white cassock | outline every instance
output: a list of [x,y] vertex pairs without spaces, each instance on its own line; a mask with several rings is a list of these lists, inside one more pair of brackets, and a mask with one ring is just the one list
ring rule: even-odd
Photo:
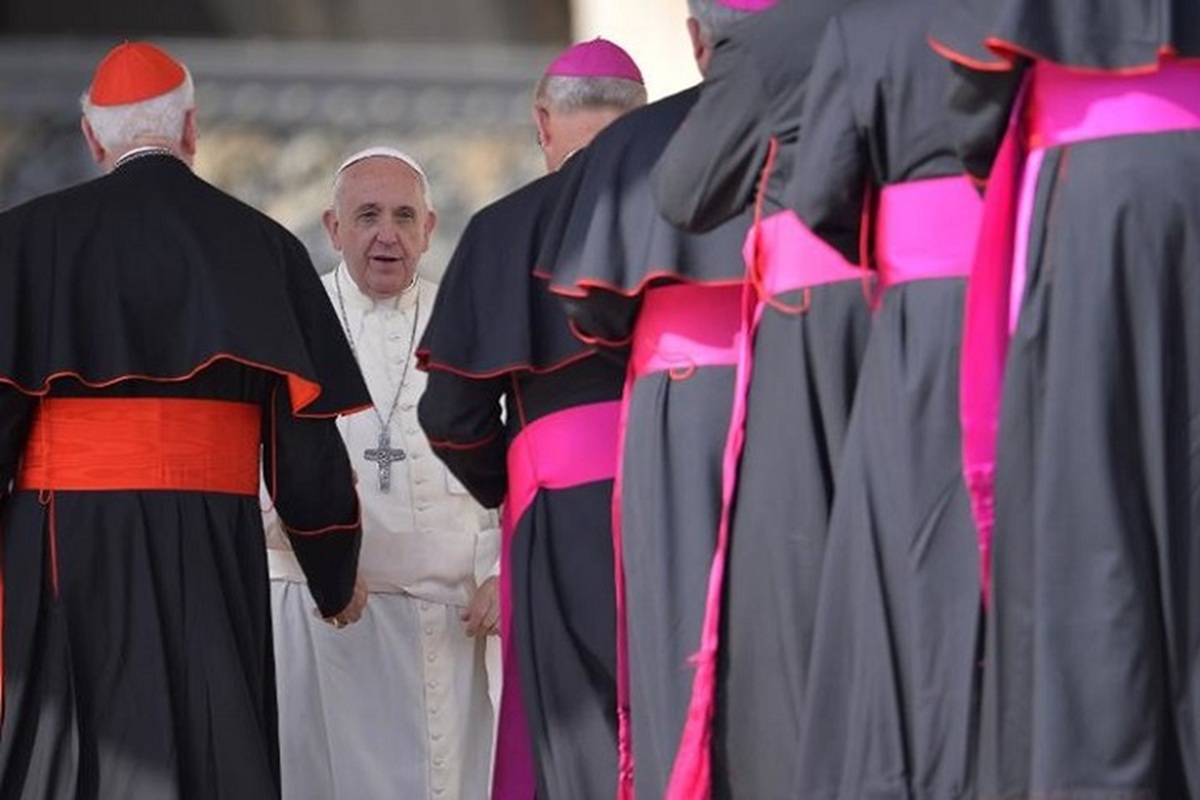
[[[480,508],[433,454],[417,422],[416,406],[426,379],[410,360],[432,308],[437,285],[423,279],[399,298],[377,303],[358,289],[343,264],[323,278],[336,314],[345,321],[376,408],[338,420],[357,477],[365,530],[358,574],[366,583],[370,596],[362,620],[339,631],[316,617],[298,566],[271,513],[267,514],[284,800],[484,800],[489,790],[494,720],[485,659],[488,644],[496,648],[497,637],[469,639],[460,618],[479,582],[497,571],[498,537],[493,515]],[[389,427],[391,448],[404,450],[404,460],[390,462],[390,490],[381,492],[379,466],[363,457],[366,451],[379,448],[380,417],[386,420],[399,390]]]

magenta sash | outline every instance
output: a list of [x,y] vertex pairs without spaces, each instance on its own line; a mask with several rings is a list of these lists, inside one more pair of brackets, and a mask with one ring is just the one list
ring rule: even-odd
[[979,193],[965,176],[960,175],[900,183],[887,186],[881,192],[874,229],[876,262],[882,290],[914,280],[965,277],[970,275],[983,205]]
[[[699,285],[682,283],[650,288],[645,292],[635,328],[621,411],[618,463],[623,463],[623,447],[633,383],[639,378],[655,372],[667,372],[674,380],[685,380],[700,366],[736,366],[742,347],[741,309],[745,291],[741,285]],[[615,576],[617,607],[618,720],[619,800],[634,799],[632,739],[629,714],[629,684],[628,643],[621,521],[622,473],[618,470],[613,501]]]
[[[727,563],[732,505],[744,438],[749,389],[753,365],[751,344],[764,310],[777,294],[845,281],[862,281],[867,272],[848,263],[837,251],[814,234],[789,210],[756,221],[748,233],[743,252],[748,279],[744,282],[739,307],[735,360],[737,369],[731,416],[722,462],[722,495],[716,546],[711,567],[699,650],[692,659],[696,667],[687,716],[666,794],[667,800],[705,800],[711,796],[711,743],[724,576]],[[807,302],[796,309],[784,308],[791,313],[803,313]]]
[[1042,61],[1032,66],[1025,90],[1015,103],[1010,124],[989,179],[974,268],[968,285],[961,362],[961,404],[964,473],[978,530],[985,601],[990,594],[990,554],[994,515],[995,462],[1004,366],[1011,329],[1010,317],[1019,306],[1025,272],[1024,231],[1017,229],[1019,208],[1031,209],[1036,176],[1026,168],[1026,158],[1045,148],[1107,137],[1200,129],[1200,66],[1164,60],[1156,72],[1140,75],[1116,75],[1078,72]]
[[792,211],[786,209],[759,221],[748,233],[743,249],[743,255],[754,282],[764,296],[771,297],[791,291],[849,280],[864,280],[864,270],[851,264],[834,248],[814,234]]
[[540,490],[566,488],[613,478],[617,468],[619,401],[578,406],[544,416],[524,427],[510,444],[506,455],[508,491],[503,510],[500,585],[503,685],[500,703],[496,753],[491,796],[499,800],[533,800],[536,789],[533,753],[521,695],[518,658],[512,639],[511,549],[517,524]]

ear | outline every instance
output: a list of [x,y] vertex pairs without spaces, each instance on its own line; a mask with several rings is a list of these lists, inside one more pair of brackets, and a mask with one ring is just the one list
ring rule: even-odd
[[331,245],[335,251],[341,252],[342,248],[338,231],[338,219],[335,210],[330,208],[324,211],[322,217],[322,223],[327,233]]
[[185,114],[182,134],[180,143],[183,153],[190,159],[194,158],[196,152],[198,135],[197,131],[196,114],[196,110],[194,107],[187,110]]
[[537,128],[538,140],[540,147],[544,151],[550,146],[552,136],[550,128],[550,111],[544,106],[540,104],[535,104],[533,111],[534,122]]
[[428,249],[430,243],[437,224],[438,218],[436,211],[432,210],[427,211],[425,226],[425,243],[422,252]]
[[90,155],[97,164],[103,165],[107,156],[107,151],[99,141],[90,124],[86,116],[81,117],[81,129],[89,149]]
[[691,41],[693,56],[699,70],[703,74],[706,70],[709,57],[711,53],[710,46],[702,34],[699,21],[694,17],[688,17],[686,21],[689,37]]

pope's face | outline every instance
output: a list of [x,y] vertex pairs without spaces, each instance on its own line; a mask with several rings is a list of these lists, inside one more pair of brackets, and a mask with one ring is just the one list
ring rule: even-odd
[[373,156],[350,165],[341,174],[332,209],[326,212],[324,222],[333,247],[341,253],[352,278],[362,291],[377,299],[393,297],[408,286],[416,272],[421,255],[427,250],[436,222],[436,213],[427,207],[418,174],[404,162],[390,157]]

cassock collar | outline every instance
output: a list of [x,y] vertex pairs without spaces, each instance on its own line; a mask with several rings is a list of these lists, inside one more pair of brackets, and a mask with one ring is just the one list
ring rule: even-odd
[[337,266],[337,281],[340,286],[347,310],[359,314],[364,314],[373,311],[402,310],[406,311],[414,306],[417,300],[419,288],[424,281],[418,276],[413,286],[396,297],[377,300],[362,291],[352,277],[344,261]]

